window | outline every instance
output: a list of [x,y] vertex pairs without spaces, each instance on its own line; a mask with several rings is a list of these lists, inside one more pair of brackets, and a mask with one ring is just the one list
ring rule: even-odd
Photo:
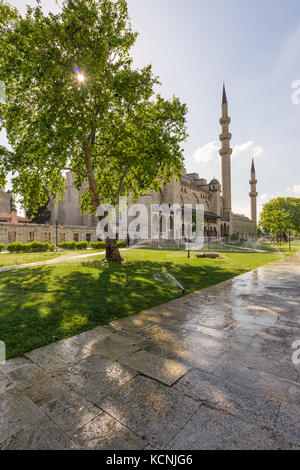
[[28,235],[28,240],[29,242],[33,242],[34,240],[34,232],[29,232]]
[[8,235],[8,241],[11,242],[16,242],[16,232],[9,232]]
[[86,235],[86,241],[91,242],[91,235],[92,234],[88,233]]
[[74,237],[73,238],[75,242],[78,242],[79,240],[79,233],[74,233]]
[[61,243],[66,241],[66,238],[65,233],[60,233],[60,241]]
[[44,238],[45,242],[46,242],[50,243],[51,241],[51,233],[47,232],[48,233],[44,233]]

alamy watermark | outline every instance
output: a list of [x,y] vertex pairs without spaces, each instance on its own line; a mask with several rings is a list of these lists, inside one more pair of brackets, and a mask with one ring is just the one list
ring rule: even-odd
[[296,90],[292,93],[291,100],[292,98],[292,103],[296,105],[300,104],[300,80],[296,80],[292,82],[292,84],[291,88],[294,90]]
[[300,365],[300,340],[295,340],[292,345],[292,349],[293,349],[297,350],[293,353],[292,357],[292,361],[294,365]]
[[0,340],[0,365],[5,364],[6,358],[6,346],[4,342]]
[[98,239],[103,240],[107,239],[132,240],[137,241],[150,239],[153,240],[170,240],[180,242],[184,241],[186,245],[186,249],[198,249],[203,247],[204,241],[204,205],[198,204],[194,208],[192,204],[184,204],[184,206],[177,204],[170,205],[166,204],[155,204],[147,205],[140,203],[130,205],[126,197],[120,198],[118,206],[114,206],[106,204],[101,204],[98,208],[96,214],[99,218],[99,222],[96,229]]
[[5,85],[6,84],[2,81],[0,81],[0,104],[5,104],[6,100]]

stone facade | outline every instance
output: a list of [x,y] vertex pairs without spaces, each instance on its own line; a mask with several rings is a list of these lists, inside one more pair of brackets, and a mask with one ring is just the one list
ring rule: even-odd
[[[56,227],[55,225],[19,223],[6,223],[0,222],[0,243],[9,244],[7,243],[18,242],[27,243],[35,241],[42,242],[46,242],[54,244],[56,243]],[[67,242],[74,241],[97,241],[97,238],[95,228],[91,227],[77,226],[66,226],[58,225],[57,230],[57,241],[58,243],[66,241]]]
[[94,227],[97,225],[98,219],[90,215],[85,215],[81,214],[79,196],[87,189],[84,187],[79,191],[75,188],[74,183],[75,175],[68,171],[66,178],[66,183],[64,199],[63,201],[58,199],[56,201],[52,199],[50,203],[51,219],[51,223],[55,224],[57,220],[59,225],[70,225]]

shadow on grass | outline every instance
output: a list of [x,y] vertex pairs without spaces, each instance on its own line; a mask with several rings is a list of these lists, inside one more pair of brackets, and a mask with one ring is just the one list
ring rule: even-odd
[[0,339],[6,343],[8,357],[16,356],[30,350],[79,333],[107,323],[113,320],[133,314],[181,296],[181,291],[174,285],[157,281],[155,277],[164,270],[170,273],[185,287],[187,292],[203,288],[241,274],[245,270],[238,266],[231,267],[212,265],[192,265],[187,263],[175,264],[170,262],[137,261],[120,264],[113,264],[90,261],[67,269],[63,266],[44,266],[0,274]]

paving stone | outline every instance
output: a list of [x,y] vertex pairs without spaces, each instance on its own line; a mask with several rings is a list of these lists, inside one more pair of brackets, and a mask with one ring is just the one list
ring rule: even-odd
[[142,318],[141,316],[137,315],[132,315],[110,323],[110,325],[114,328],[127,330],[132,331],[136,331],[142,330],[154,324],[154,322],[150,319]]
[[88,331],[82,333],[64,341],[66,345],[70,344],[71,345],[75,345],[81,348],[85,348],[90,349],[94,343],[98,341],[103,338],[107,337],[111,335],[115,332],[115,328],[109,325],[103,325],[105,326],[100,326]]
[[6,377],[2,374],[0,374],[0,393],[2,393],[12,389],[13,387],[14,389],[14,384]]
[[253,426],[241,420],[226,413],[210,409],[203,405],[199,410],[184,427],[175,438],[168,446],[168,450],[255,450],[288,449],[292,448],[286,440],[281,438],[276,438],[269,432]]
[[159,324],[163,326],[169,326],[178,324],[178,320],[177,319],[173,319],[166,316],[160,314],[154,310],[150,310],[148,311],[146,310],[134,316],[138,318],[147,320],[151,322],[151,326],[154,324]]
[[83,449],[88,450],[143,450],[148,443],[137,436],[127,428],[106,413],[102,412],[100,415],[72,435],[72,439]]
[[180,347],[182,346],[175,344],[155,343],[157,342],[152,343],[150,342],[148,347],[144,349],[153,354],[166,358],[178,361],[183,364],[194,369],[199,369],[211,373],[216,369],[217,365],[217,360],[215,357],[207,356],[205,353]]
[[37,421],[42,417],[40,410],[28,399],[19,390],[13,389],[0,394],[0,444],[13,435]]
[[190,370],[190,368],[176,361],[167,359],[150,353],[146,351],[138,351],[127,356],[121,360],[122,363],[152,378],[170,386],[176,382]]
[[219,365],[214,370],[212,374],[218,376],[222,380],[235,382],[235,383],[244,387],[260,391],[265,397],[269,397],[275,400],[291,402],[292,403],[300,403],[300,384],[294,383],[287,380],[283,380],[276,376],[250,368],[240,364],[236,361],[232,361],[223,363],[221,359],[219,361]]
[[99,414],[100,410],[80,395],[70,389],[65,385],[53,379],[50,378],[37,383],[30,388],[25,390],[26,395],[41,411],[64,431],[67,432],[71,432],[85,425]]
[[300,446],[300,407],[295,404],[291,403],[283,403],[280,409],[278,417],[276,424],[275,433],[280,436],[281,435],[285,437],[288,441],[296,446]]
[[75,450],[79,448],[72,439],[67,436],[63,431],[46,417],[43,417],[36,422],[31,424],[10,437],[0,444],[0,449],[4,450]]
[[151,339],[147,341],[144,347],[145,349],[157,347],[158,351],[167,347],[174,347],[178,350],[196,351],[199,355],[203,354],[214,357],[220,356],[227,348],[226,341],[210,337],[204,334],[184,330],[179,327],[175,328],[166,328],[156,325],[147,329],[147,334]]
[[0,373],[1,373],[5,375],[15,370],[20,367],[30,364],[30,361],[27,359],[21,356],[19,357],[7,360],[4,364],[2,363],[0,363]]
[[90,349],[94,352],[112,360],[117,360],[123,357],[128,354],[132,353],[140,349],[141,342],[147,340],[143,337],[138,339],[138,345],[126,340],[126,335],[122,335],[118,333],[116,333],[111,336],[105,338],[95,343]]
[[228,349],[222,357],[224,361],[228,362],[233,361],[237,361],[241,364],[254,369],[271,374],[280,378],[296,382],[298,378],[298,373],[296,367],[292,363],[291,357],[282,357],[279,353],[278,357],[274,356],[272,359],[263,357],[258,351],[252,351],[250,347],[237,349],[234,344],[232,348]]
[[82,360],[74,367],[56,372],[53,376],[58,380],[87,399],[90,402],[100,406],[103,398],[111,392],[136,376],[136,372],[121,364],[117,363],[96,354]]
[[172,389],[145,377],[137,376],[108,396],[102,401],[101,408],[131,430],[142,438],[145,437],[148,442],[155,446],[163,446],[169,443],[197,410],[199,405],[192,399]]
[[39,348],[25,354],[26,357],[31,361],[47,372],[52,372],[64,367],[69,366],[77,362],[82,358],[86,357],[91,354],[89,350],[83,347],[79,344],[77,344],[76,340],[70,339],[51,344],[41,348]]
[[266,397],[260,389],[249,389],[231,381],[226,381],[223,376],[221,379],[211,374],[207,374],[201,371],[192,370],[175,385],[176,389],[197,400],[204,404],[217,409],[226,411],[231,414],[240,418],[249,423],[263,426],[269,429],[274,427],[276,418],[281,402],[273,397]]
[[47,377],[47,374],[39,367],[33,363],[29,363],[18,367],[11,371],[7,373],[7,376],[12,383],[20,390],[23,390],[33,385],[34,383]]

